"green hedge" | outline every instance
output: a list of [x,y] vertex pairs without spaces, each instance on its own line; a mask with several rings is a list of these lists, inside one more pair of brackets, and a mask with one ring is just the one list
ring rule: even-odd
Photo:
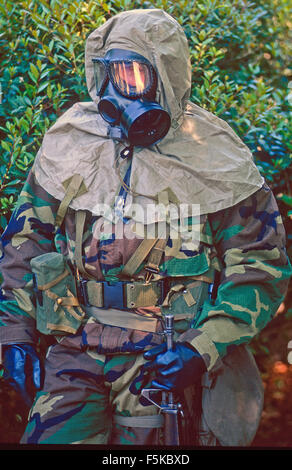
[[[129,0],[109,1],[54,0],[22,1],[2,0],[0,7],[0,83],[1,87],[0,126],[1,147],[0,160],[0,231],[5,228],[22,184],[33,161],[45,132],[64,111],[75,102],[89,100],[84,76],[84,51],[85,41],[89,33],[111,16],[121,11],[136,8],[163,8],[181,23],[189,39],[193,70],[192,99],[199,105],[208,109],[228,122],[251,149],[259,169],[274,191],[287,229],[291,233],[292,202],[291,191],[291,108],[289,104],[289,91],[292,81],[288,58],[292,55],[289,46],[289,23],[287,19],[291,11],[291,0],[219,0],[133,1]],[[291,255],[291,241],[289,237],[288,246]]]

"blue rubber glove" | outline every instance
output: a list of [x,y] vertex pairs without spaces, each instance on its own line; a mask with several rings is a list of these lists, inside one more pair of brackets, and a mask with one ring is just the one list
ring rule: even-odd
[[33,346],[29,344],[20,344],[14,345],[7,345],[3,346],[4,351],[3,354],[4,377],[7,381],[21,396],[28,407],[32,406],[33,399],[36,391],[40,389],[42,376],[41,365],[39,358]]
[[182,342],[177,342],[171,350],[167,350],[166,342],[144,353],[144,358],[149,361],[142,366],[142,372],[155,373],[155,379],[151,382],[151,387],[156,388],[160,388],[167,391],[179,391],[197,382],[206,370],[205,362],[197,351],[193,347]]

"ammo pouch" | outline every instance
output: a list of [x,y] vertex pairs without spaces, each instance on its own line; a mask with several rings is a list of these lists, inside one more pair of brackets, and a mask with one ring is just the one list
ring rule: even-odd
[[168,293],[161,307],[162,314],[174,314],[174,325],[175,333],[180,334],[191,328],[193,322],[200,310],[203,304],[209,297],[210,286],[212,285],[212,279],[206,276],[194,276],[194,279],[182,279],[181,281],[177,279],[172,279]]
[[50,252],[36,257],[31,260],[31,267],[33,275],[35,294],[36,292],[36,325],[38,330],[45,335],[51,334],[60,335],[76,333],[85,315],[78,302],[74,277],[67,262],[62,254],[54,252]]

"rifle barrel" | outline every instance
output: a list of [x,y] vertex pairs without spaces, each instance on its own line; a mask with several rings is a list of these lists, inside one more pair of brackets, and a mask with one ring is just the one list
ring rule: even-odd
[[[173,392],[161,390],[162,396],[161,404],[156,403],[151,397],[151,392],[156,392],[160,389],[142,389],[142,395],[151,403],[157,406],[164,415],[164,441],[165,445],[180,445],[180,431],[179,424],[180,420],[183,415],[183,411],[180,404],[175,403]],[[165,325],[164,333],[166,338],[167,349],[170,350],[173,348],[174,340],[173,342],[174,330],[174,316],[171,314],[164,315]]]
[[[165,324],[165,333],[166,339],[167,349],[170,350],[173,348],[173,344],[174,326],[174,316],[171,314],[167,314],[164,316]],[[173,394],[172,392],[168,392],[167,397],[167,403],[171,406],[174,402]]]

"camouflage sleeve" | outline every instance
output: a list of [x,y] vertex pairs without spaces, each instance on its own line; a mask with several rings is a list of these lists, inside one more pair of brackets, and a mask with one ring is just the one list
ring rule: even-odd
[[221,360],[234,346],[241,344],[247,344],[272,319],[285,296],[291,274],[291,266],[285,250],[285,233],[278,207],[272,192],[266,184],[262,188],[244,201],[226,210],[210,215],[209,219],[215,245],[222,267],[219,286],[215,303],[209,301],[205,303],[197,319],[193,330],[188,330],[179,340],[185,340],[192,344],[202,355],[209,371],[220,368]]
[[54,249],[55,216],[57,208],[57,201],[48,194],[36,183],[33,172],[31,170],[21,192],[10,220],[1,238],[0,249],[1,288],[0,295],[0,344],[32,342],[36,339],[35,318],[35,308],[33,298],[33,284],[29,261],[34,257]]

